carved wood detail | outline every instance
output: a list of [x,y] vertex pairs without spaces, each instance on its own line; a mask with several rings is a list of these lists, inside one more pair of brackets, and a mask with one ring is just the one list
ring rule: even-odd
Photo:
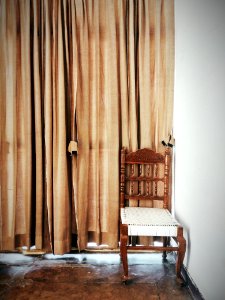
[[165,158],[162,154],[154,152],[154,151],[150,149],[145,148],[143,149],[137,150],[137,151],[126,154],[126,163],[131,164],[141,164],[160,163],[164,163]]
[[164,178],[153,177],[141,176],[125,176],[125,180],[136,181],[144,181],[148,182],[155,181],[159,181],[164,182]]
[[125,204],[124,203],[125,184],[125,149],[124,147],[121,151],[121,156],[120,173],[120,207],[124,207]]
[[164,199],[164,197],[163,196],[159,196],[153,195],[154,196],[147,194],[146,195],[140,194],[130,194],[132,195],[125,194],[125,199],[128,200],[158,200],[163,201]]

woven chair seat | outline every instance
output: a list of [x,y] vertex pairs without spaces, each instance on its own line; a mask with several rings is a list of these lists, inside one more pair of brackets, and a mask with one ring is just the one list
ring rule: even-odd
[[138,207],[126,207],[121,209],[121,216],[122,224],[128,224],[128,235],[135,236],[177,236],[177,231],[178,223],[167,209],[154,208]]

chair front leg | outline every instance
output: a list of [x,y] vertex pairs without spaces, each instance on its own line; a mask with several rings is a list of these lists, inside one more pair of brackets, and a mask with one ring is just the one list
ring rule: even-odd
[[183,228],[179,226],[178,229],[178,233],[177,238],[179,250],[178,251],[176,266],[176,270],[177,278],[182,278],[181,275],[181,267],[182,267],[185,254],[186,250],[186,241],[183,236]]
[[127,281],[128,279],[128,265],[127,254],[127,250],[128,232],[128,226],[125,224],[120,224],[120,251],[123,267],[124,270],[123,281]]

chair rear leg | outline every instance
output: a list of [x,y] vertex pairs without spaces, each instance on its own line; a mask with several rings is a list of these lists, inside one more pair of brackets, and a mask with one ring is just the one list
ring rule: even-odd
[[120,253],[123,266],[124,274],[122,279],[125,283],[128,279],[128,265],[127,254],[127,250],[128,232],[128,226],[125,224],[121,224],[120,227]]
[[176,268],[176,272],[177,278],[178,278],[182,279],[181,274],[181,267],[182,267],[185,254],[186,250],[186,241],[183,236],[183,228],[179,226],[178,229],[177,241],[178,241],[179,248],[177,256]]
[[[167,247],[169,244],[169,237],[163,237],[163,247]],[[167,252],[165,251],[163,251],[163,256],[162,254],[163,260],[164,261],[165,261],[167,257]]]
[[132,246],[136,246],[137,242],[137,236],[131,236],[131,242]]

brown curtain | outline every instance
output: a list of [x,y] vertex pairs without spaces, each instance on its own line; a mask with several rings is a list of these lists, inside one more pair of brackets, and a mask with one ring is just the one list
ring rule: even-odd
[[[58,254],[70,251],[72,233],[77,234],[79,249],[84,249],[90,241],[100,244],[107,244],[111,249],[118,246],[119,179],[119,151],[122,146],[127,146],[131,151],[141,147],[151,147],[161,152],[161,141],[172,132],[174,55],[174,8],[173,0],[101,0],[97,1],[85,0],[31,0],[0,0],[0,33],[2,44],[0,50],[0,115],[1,119],[0,152],[1,165],[0,174],[0,246],[2,250],[10,250],[23,245],[30,246],[35,244],[37,248],[43,248]],[[78,141],[78,154],[70,157],[66,150],[70,140]]]

